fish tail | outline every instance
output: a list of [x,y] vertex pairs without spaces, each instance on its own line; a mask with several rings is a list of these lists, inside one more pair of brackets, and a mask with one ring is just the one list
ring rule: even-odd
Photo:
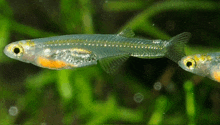
[[184,56],[185,56],[185,51],[184,49],[185,45],[189,40],[191,36],[191,33],[187,32],[183,32],[183,33],[177,35],[171,38],[168,43],[167,51],[165,56],[171,60],[177,63],[178,63],[179,60]]

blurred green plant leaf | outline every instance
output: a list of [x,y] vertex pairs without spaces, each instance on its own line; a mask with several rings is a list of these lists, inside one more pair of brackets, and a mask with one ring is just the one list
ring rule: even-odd
[[[125,1],[106,1],[103,6],[103,9],[106,11],[113,11],[117,12],[124,11],[131,11],[138,10],[146,6],[146,2],[140,1],[129,1],[123,0]],[[148,4],[148,1],[147,2]]]
[[61,71],[57,71],[57,88],[59,92],[59,93],[64,100],[66,100],[66,101],[71,99],[73,95],[73,94],[71,93],[75,91],[73,90],[69,80],[70,75],[71,71],[72,70],[59,70]]
[[[0,44],[1,42],[0,46],[0,50],[4,51],[2,50],[4,50],[4,48],[9,40],[10,31],[9,30],[10,24],[9,20],[5,18],[0,16],[0,25],[1,23],[0,28]],[[6,57],[3,52],[1,52],[0,53],[0,62],[8,61],[6,60],[9,58],[3,58]]]
[[196,108],[195,105],[195,101],[194,92],[193,87],[194,89],[193,83],[191,81],[187,81],[184,83],[184,87],[186,96],[185,95],[186,99],[186,111],[188,116],[189,122],[189,124],[195,124],[196,109],[194,108]]
[[147,123],[151,125],[152,124],[156,125],[158,124],[162,124],[163,116],[165,113],[165,111],[167,107],[167,103],[168,101],[167,97],[163,96],[162,96],[158,97],[158,98],[155,103],[155,109],[151,117],[149,122]]
[[80,10],[81,12],[81,7],[78,0],[61,0],[60,3],[60,10],[61,18],[60,22],[62,25],[63,30],[67,32],[68,33],[82,33],[82,21],[81,14]]
[[79,0],[79,1],[81,8],[80,13],[81,11],[81,17],[82,15],[81,19],[83,24],[83,33],[89,34],[93,34],[94,32],[92,17],[92,4],[90,0]]

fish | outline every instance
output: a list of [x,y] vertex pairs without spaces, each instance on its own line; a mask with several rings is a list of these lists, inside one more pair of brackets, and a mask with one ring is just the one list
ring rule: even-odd
[[188,32],[184,32],[174,37],[169,40],[153,40],[138,38],[134,38],[134,32],[129,28],[123,30],[117,34],[79,34],[69,35],[57,36],[27,40],[22,40],[10,43],[4,49],[5,55],[13,59],[28,63],[31,63],[37,66],[45,68],[59,70],[66,69],[70,69],[87,66],[99,64],[107,73],[113,73],[131,56],[133,57],[149,59],[166,57],[178,63],[181,57],[185,56],[184,46],[188,41],[191,34]]
[[187,71],[200,76],[207,77],[215,81],[220,82],[220,52],[211,52],[213,53],[199,54],[189,55],[182,58],[178,63],[179,66],[183,69]]

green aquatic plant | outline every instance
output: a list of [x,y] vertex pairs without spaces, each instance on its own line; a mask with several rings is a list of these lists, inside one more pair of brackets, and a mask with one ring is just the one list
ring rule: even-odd
[[189,124],[195,124],[196,109],[195,108],[195,99],[194,94],[193,85],[192,81],[187,81],[184,83],[184,87],[186,95],[185,98],[186,96],[186,111],[188,116],[189,122]]

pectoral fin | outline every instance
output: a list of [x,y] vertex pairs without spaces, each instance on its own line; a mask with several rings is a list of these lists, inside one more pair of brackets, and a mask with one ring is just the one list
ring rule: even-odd
[[101,59],[100,61],[99,59],[100,66],[103,67],[101,68],[107,72],[107,73],[112,74],[118,70],[122,65],[129,57],[131,55],[127,54],[123,54],[123,55],[114,56]]

